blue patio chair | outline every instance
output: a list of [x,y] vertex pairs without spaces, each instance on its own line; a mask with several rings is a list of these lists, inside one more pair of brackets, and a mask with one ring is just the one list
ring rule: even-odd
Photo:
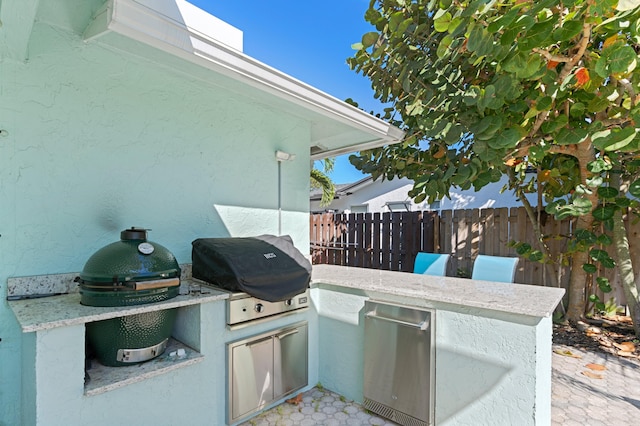
[[478,255],[473,266],[472,279],[490,281],[512,283],[514,282],[516,268],[518,263],[518,258],[483,255]]
[[416,257],[413,272],[419,274],[442,276],[446,276],[446,269],[449,258],[449,254],[442,254],[419,252]]

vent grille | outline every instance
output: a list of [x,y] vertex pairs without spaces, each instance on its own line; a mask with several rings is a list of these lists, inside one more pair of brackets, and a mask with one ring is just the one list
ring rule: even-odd
[[365,397],[362,406],[370,411],[395,422],[403,426],[429,426],[427,422],[415,418],[385,405]]

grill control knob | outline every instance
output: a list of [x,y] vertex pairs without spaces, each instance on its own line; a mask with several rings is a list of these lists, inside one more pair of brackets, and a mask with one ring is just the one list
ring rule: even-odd
[[284,305],[287,306],[291,306],[293,304],[292,299],[288,299],[284,301]]
[[256,304],[254,308],[256,312],[260,313],[264,311],[264,307],[263,304],[259,303],[257,304]]

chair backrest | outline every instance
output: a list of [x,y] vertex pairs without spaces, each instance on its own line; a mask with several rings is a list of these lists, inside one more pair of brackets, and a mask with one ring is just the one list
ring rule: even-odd
[[513,283],[514,281],[516,268],[518,263],[518,258],[483,255],[478,255],[473,266],[472,279],[489,281]]
[[445,276],[447,265],[449,258],[449,254],[442,254],[419,252],[416,257],[413,272],[419,274],[423,274],[441,276]]

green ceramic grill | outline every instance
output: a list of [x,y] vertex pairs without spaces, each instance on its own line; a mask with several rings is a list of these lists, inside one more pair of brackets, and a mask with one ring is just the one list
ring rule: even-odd
[[[133,227],[121,232],[121,240],[101,248],[89,258],[77,280],[79,284],[82,304],[90,306],[107,307],[127,306],[154,303],[170,299],[178,295],[181,271],[175,258],[170,251],[161,245],[147,240],[147,229]],[[176,308],[156,311],[87,323],[86,329],[88,341],[98,359],[103,365],[114,366],[122,366],[149,360],[163,353],[175,322]]]

